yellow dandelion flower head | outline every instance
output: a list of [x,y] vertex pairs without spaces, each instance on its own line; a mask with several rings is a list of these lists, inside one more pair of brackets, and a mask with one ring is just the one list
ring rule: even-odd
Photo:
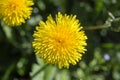
[[4,23],[10,26],[18,26],[22,24],[23,23],[25,23],[25,20],[29,18],[32,12],[32,7],[31,7],[34,3],[33,4],[33,0],[0,0],[0,16],[3,20]]
[[37,25],[36,30],[33,35],[34,39],[33,44],[33,46],[35,49],[36,54],[45,61],[45,63],[58,65],[59,68],[69,68],[70,64],[75,65],[80,59],[81,61],[82,53],[84,53],[86,51],[85,46],[87,45],[86,40],[87,38],[83,30],[82,29],[82,25],[81,27],[78,18],[77,20],[75,15],[69,15],[65,14],[63,15],[59,12],[56,16],[54,20],[51,16],[52,15],[49,15],[46,22],[40,21],[40,26],[38,26]]

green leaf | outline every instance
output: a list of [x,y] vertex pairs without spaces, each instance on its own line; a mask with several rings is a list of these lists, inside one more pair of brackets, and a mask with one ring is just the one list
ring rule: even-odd
[[35,64],[35,62],[32,66],[32,72],[30,72],[31,80],[40,80],[38,79],[43,80],[44,80],[44,70],[46,67],[43,61],[43,60],[38,57],[36,57],[38,64]]
[[65,69],[62,70],[56,75],[56,79],[54,80],[70,80],[70,78],[69,71]]
[[44,80],[53,80],[56,73],[56,67],[51,65],[50,65],[46,67],[45,71],[44,75],[45,73],[44,77]]
[[[37,64],[33,64],[33,67],[32,67],[32,72],[30,73],[30,76],[31,76],[31,80],[44,80],[44,71],[42,70],[42,71],[39,71],[41,69],[41,66]],[[37,72],[37,75],[36,72]],[[39,71],[39,72],[38,72]],[[36,74],[36,75],[35,75]],[[33,76],[34,75],[34,76]]]

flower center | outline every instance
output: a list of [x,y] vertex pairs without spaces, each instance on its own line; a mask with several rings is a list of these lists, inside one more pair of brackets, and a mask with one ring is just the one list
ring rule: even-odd
[[59,39],[55,39],[55,40],[57,43],[62,45],[64,42],[62,39],[58,38]]
[[58,43],[62,43],[62,40],[57,40]]
[[60,37],[58,37],[54,38],[55,42],[53,43],[57,46],[55,47],[60,47],[61,48],[65,46],[65,40],[64,39]]

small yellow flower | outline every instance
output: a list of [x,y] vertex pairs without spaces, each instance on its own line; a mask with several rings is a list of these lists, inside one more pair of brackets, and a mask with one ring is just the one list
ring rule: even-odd
[[2,18],[4,23],[10,26],[18,26],[22,24],[23,23],[25,23],[25,20],[29,18],[30,18],[30,16],[32,12],[32,7],[31,7],[34,3],[33,4],[33,0],[0,0],[0,17]]
[[82,29],[82,25],[81,27],[78,19],[76,19],[76,16],[70,15],[63,15],[59,12],[56,16],[54,20],[51,16],[52,15],[48,16],[48,17],[46,22],[40,21],[40,26],[38,26],[37,25],[36,30],[33,35],[34,39],[33,44],[33,46],[35,49],[36,54],[46,62],[46,63],[58,65],[59,68],[66,67],[64,68],[69,68],[70,64],[75,65],[80,59],[81,61],[82,53],[84,53],[86,51],[85,46],[87,45],[86,40],[87,38]]

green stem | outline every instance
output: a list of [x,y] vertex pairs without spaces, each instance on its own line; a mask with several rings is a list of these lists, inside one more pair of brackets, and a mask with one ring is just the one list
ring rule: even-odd
[[38,74],[45,69],[48,65],[46,65],[41,68],[35,73],[30,77],[33,78]]
[[111,27],[105,24],[104,25],[94,26],[90,26],[83,29],[88,30],[95,30],[108,28]]
[[14,63],[10,65],[6,71],[2,78],[2,80],[8,80],[10,76],[11,73],[15,67],[15,63]]

